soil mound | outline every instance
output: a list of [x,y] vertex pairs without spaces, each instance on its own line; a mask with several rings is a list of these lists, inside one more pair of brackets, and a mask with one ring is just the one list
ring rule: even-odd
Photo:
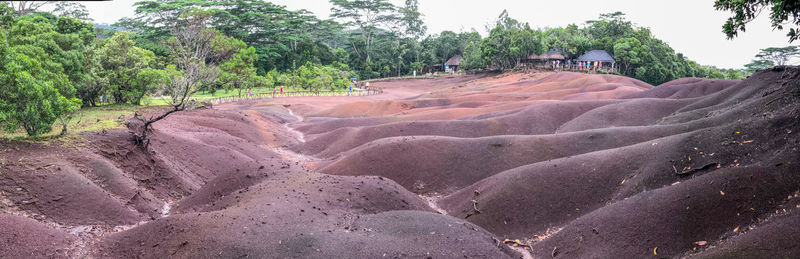
[[313,139],[292,148],[298,151],[320,157],[330,157],[374,140],[390,137],[405,136],[431,135],[457,137],[480,137],[502,135],[529,135],[554,133],[560,126],[585,112],[601,106],[607,105],[615,102],[614,100],[602,100],[600,101],[561,102],[544,103],[519,110],[513,113],[501,116],[477,120],[418,121],[389,123],[372,126],[340,128],[331,132],[317,135]]
[[69,254],[68,248],[69,244],[72,240],[68,234],[60,231],[51,229],[39,222],[24,217],[7,214],[0,214],[0,241],[0,254],[7,258],[47,258],[64,257]]
[[47,143],[0,140],[0,253],[9,257],[187,258],[293,257],[348,258],[372,257],[495,258],[530,256],[535,258],[746,257],[799,257],[800,196],[800,67],[779,67],[758,73],[743,81],[680,79],[654,87],[637,80],[618,76],[562,73],[483,75],[374,82],[386,94],[360,97],[299,97],[253,100],[218,105],[213,109],[180,112],[154,124],[150,148],[135,147],[128,131],[88,133]]
[[647,91],[636,93],[623,97],[624,98],[663,98],[676,99],[702,97],[722,90],[738,83],[740,81],[734,80],[711,79],[695,78],[681,78],[665,83]]
[[[559,73],[541,79],[516,82],[485,89],[479,99],[496,101],[513,95],[527,99],[552,98],[549,102],[530,104],[521,109],[495,110],[451,120],[427,120],[392,122],[389,116],[362,118],[367,124],[348,124],[348,119],[325,118],[321,125],[332,131],[317,130],[311,120],[302,129],[315,132],[308,141],[293,148],[299,152],[333,160],[323,163],[320,172],[337,175],[379,175],[394,180],[412,192],[443,197],[433,199],[434,203],[449,215],[467,220],[488,230],[499,238],[521,238],[531,244],[534,257],[564,256],[569,257],[642,257],[654,253],[663,256],[759,254],[752,244],[736,240],[754,240],[747,233],[759,233],[760,222],[772,217],[774,222],[797,221],[787,199],[797,192],[800,179],[796,174],[800,154],[795,146],[800,142],[796,134],[799,129],[800,71],[796,68],[778,68],[759,73],[744,81],[700,79],[680,79],[656,87],[615,78]],[[477,108],[487,104],[464,98],[473,95],[463,91],[451,93],[454,101],[440,108],[449,109],[466,99]],[[775,252],[776,256],[793,255],[792,245],[782,243],[782,236],[773,247],[787,247],[788,253]],[[766,233],[752,236],[777,236],[769,225],[786,223],[765,223]],[[777,217],[774,212],[789,208],[789,216]],[[697,240],[715,244],[709,248],[696,245]],[[749,223],[751,232],[739,232]]]
[[200,212],[185,211],[110,237],[103,242],[97,256],[104,257],[136,256],[141,257],[208,257],[213,256],[236,257],[268,255],[282,257],[381,257],[385,254],[393,256],[407,256],[508,257],[507,252],[496,246],[489,234],[477,226],[452,218],[423,211],[431,210],[421,200],[393,182],[380,177],[347,178],[313,174],[279,174],[221,199],[212,206]]

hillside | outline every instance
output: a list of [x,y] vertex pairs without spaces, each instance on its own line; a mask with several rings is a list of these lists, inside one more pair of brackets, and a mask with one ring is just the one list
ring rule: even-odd
[[[0,254],[12,257],[185,258],[208,257],[366,257],[493,258],[531,256],[535,258],[618,257],[800,257],[800,230],[800,151],[796,150],[800,141],[800,68],[779,67],[755,74],[744,81],[686,78],[655,86],[627,77],[570,73],[476,75],[372,83],[386,93],[361,97],[298,97],[229,103],[205,109],[177,113],[155,124],[149,151],[135,147],[127,130],[85,133],[76,138],[37,143],[1,140],[0,145],[0,235],[16,237],[0,239]],[[520,239],[520,247],[502,245],[505,239]]]

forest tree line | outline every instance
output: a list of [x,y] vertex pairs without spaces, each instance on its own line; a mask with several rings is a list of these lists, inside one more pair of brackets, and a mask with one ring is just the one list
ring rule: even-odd
[[620,74],[656,84],[683,77],[742,79],[751,72],[738,69],[721,69],[711,66],[700,65],[672,49],[667,43],[654,37],[648,28],[640,27],[625,19],[623,12],[603,14],[596,20],[586,21],[584,26],[572,24],[562,28],[535,28],[511,18],[505,10],[492,25],[487,27],[488,36],[484,38],[475,30],[458,32],[446,31],[429,35],[420,13],[418,0],[406,0],[404,5],[397,6],[385,0],[350,1],[346,0],[332,0],[331,19],[323,20],[304,10],[292,11],[282,6],[263,1],[236,1],[163,0],[136,2],[136,17],[123,19],[115,25],[137,32],[135,39],[138,45],[164,57],[168,53],[160,43],[168,34],[163,26],[165,20],[172,19],[182,11],[193,8],[217,9],[212,26],[224,34],[241,40],[255,48],[256,57],[254,63],[258,75],[264,75],[273,70],[282,72],[295,70],[300,65],[308,63],[325,65],[337,63],[347,65],[359,79],[366,79],[408,75],[439,70],[448,59],[458,54],[464,55],[467,69],[478,70],[486,69],[503,70],[516,68],[522,60],[532,54],[541,54],[551,50],[561,50],[570,56],[577,56],[593,49],[605,50],[619,60]]
[[505,11],[487,29],[488,36],[484,37],[475,30],[458,32],[446,31],[429,35],[417,0],[407,0],[401,7],[384,0],[329,0],[333,6],[331,19],[320,19],[306,10],[293,11],[267,1],[221,0],[155,0],[135,2],[135,16],[123,18],[112,26],[94,27],[85,7],[76,2],[59,2],[52,13],[39,10],[46,2],[19,1],[0,5],[0,96],[0,126],[8,132],[23,128],[30,136],[50,132],[53,122],[67,120],[78,108],[108,103],[140,105],[153,95],[163,98],[178,111],[184,109],[186,98],[199,91],[233,90],[237,93],[256,87],[287,87],[320,90],[347,88],[352,77],[367,79],[423,73],[438,70],[453,55],[463,55],[462,67],[471,70],[506,70],[516,68],[525,57],[558,49],[568,56],[576,56],[593,49],[605,50],[617,59],[620,74],[640,79],[654,85],[683,77],[742,79],[755,70],[784,63],[788,53],[797,54],[797,47],[766,49],[745,70],[721,69],[697,64],[654,37],[648,28],[638,27],[619,13],[604,14],[582,26],[572,24],[562,28],[534,28],[510,17]]

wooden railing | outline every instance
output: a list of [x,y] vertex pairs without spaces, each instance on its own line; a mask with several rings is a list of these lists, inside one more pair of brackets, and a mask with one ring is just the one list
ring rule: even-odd
[[249,95],[246,94],[233,96],[219,97],[207,99],[204,101],[209,101],[213,104],[232,102],[243,100],[247,100],[267,98],[292,97],[321,96],[362,96],[375,95],[383,93],[382,89],[371,89],[367,90],[360,90],[348,91],[344,90],[340,91],[288,91],[281,93],[280,92],[274,93],[257,93]]

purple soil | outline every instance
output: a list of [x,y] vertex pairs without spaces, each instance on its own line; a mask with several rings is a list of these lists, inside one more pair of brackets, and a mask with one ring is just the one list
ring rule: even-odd
[[[682,79],[636,93],[620,95],[618,99],[534,104],[524,109],[490,112],[453,121],[382,122],[384,117],[366,117],[373,123],[346,127],[348,119],[326,118],[321,126],[338,124],[330,133],[317,129],[312,121],[302,129],[319,132],[311,140],[295,147],[300,152],[334,159],[322,164],[321,172],[338,175],[380,175],[394,180],[413,192],[446,194],[436,203],[450,215],[473,222],[501,238],[522,238],[532,242],[548,233],[563,229],[544,241],[536,242],[532,250],[534,257],[552,256],[553,248],[565,244],[555,252],[568,257],[642,257],[659,245],[661,254],[668,257],[689,254],[695,241],[716,239],[744,222],[731,217],[731,208],[749,207],[747,221],[765,217],[776,208],[775,200],[797,191],[800,180],[792,172],[798,169],[798,103],[798,69],[763,72],[743,82],[726,80]],[[619,238],[604,235],[590,245],[578,240],[587,233],[571,229],[589,224],[619,228],[611,233]],[[688,199],[701,214],[691,214],[667,197],[680,197],[684,193],[698,193],[697,201]],[[729,184],[750,192],[722,195],[713,180],[698,180],[712,178],[729,189]],[[652,205],[639,204],[634,201],[661,192],[666,196]],[[738,198],[760,189],[763,196],[752,197],[747,201]],[[616,217],[628,227],[614,226],[607,217]],[[750,178],[735,178],[722,172],[740,172]],[[768,171],[776,174],[758,181],[754,177]],[[587,108],[575,109],[588,103],[603,104]],[[500,131],[487,130],[488,125],[499,125]],[[690,219],[696,221],[690,227],[681,226]],[[694,189],[677,191],[690,185]],[[746,253],[757,254],[748,247]],[[775,253],[780,256],[797,253]]]
[[[520,250],[536,258],[747,257],[797,258],[800,194],[800,136],[800,68],[777,68],[757,73],[744,81],[686,78],[654,87],[640,81],[619,76],[560,73],[483,75],[374,82],[385,94],[360,97],[299,97],[242,101],[199,110],[180,112],[154,124],[150,149],[134,146],[131,133],[123,130],[87,134],[46,143],[0,140],[0,251],[5,257],[190,258],[225,257],[375,258],[380,257],[450,258],[520,258]],[[506,237],[530,246],[516,251],[502,243]]]
[[7,258],[56,258],[68,256],[68,246],[72,242],[72,238],[66,233],[56,230],[51,229],[41,223],[34,220],[23,217],[6,214],[0,214],[0,257]]

